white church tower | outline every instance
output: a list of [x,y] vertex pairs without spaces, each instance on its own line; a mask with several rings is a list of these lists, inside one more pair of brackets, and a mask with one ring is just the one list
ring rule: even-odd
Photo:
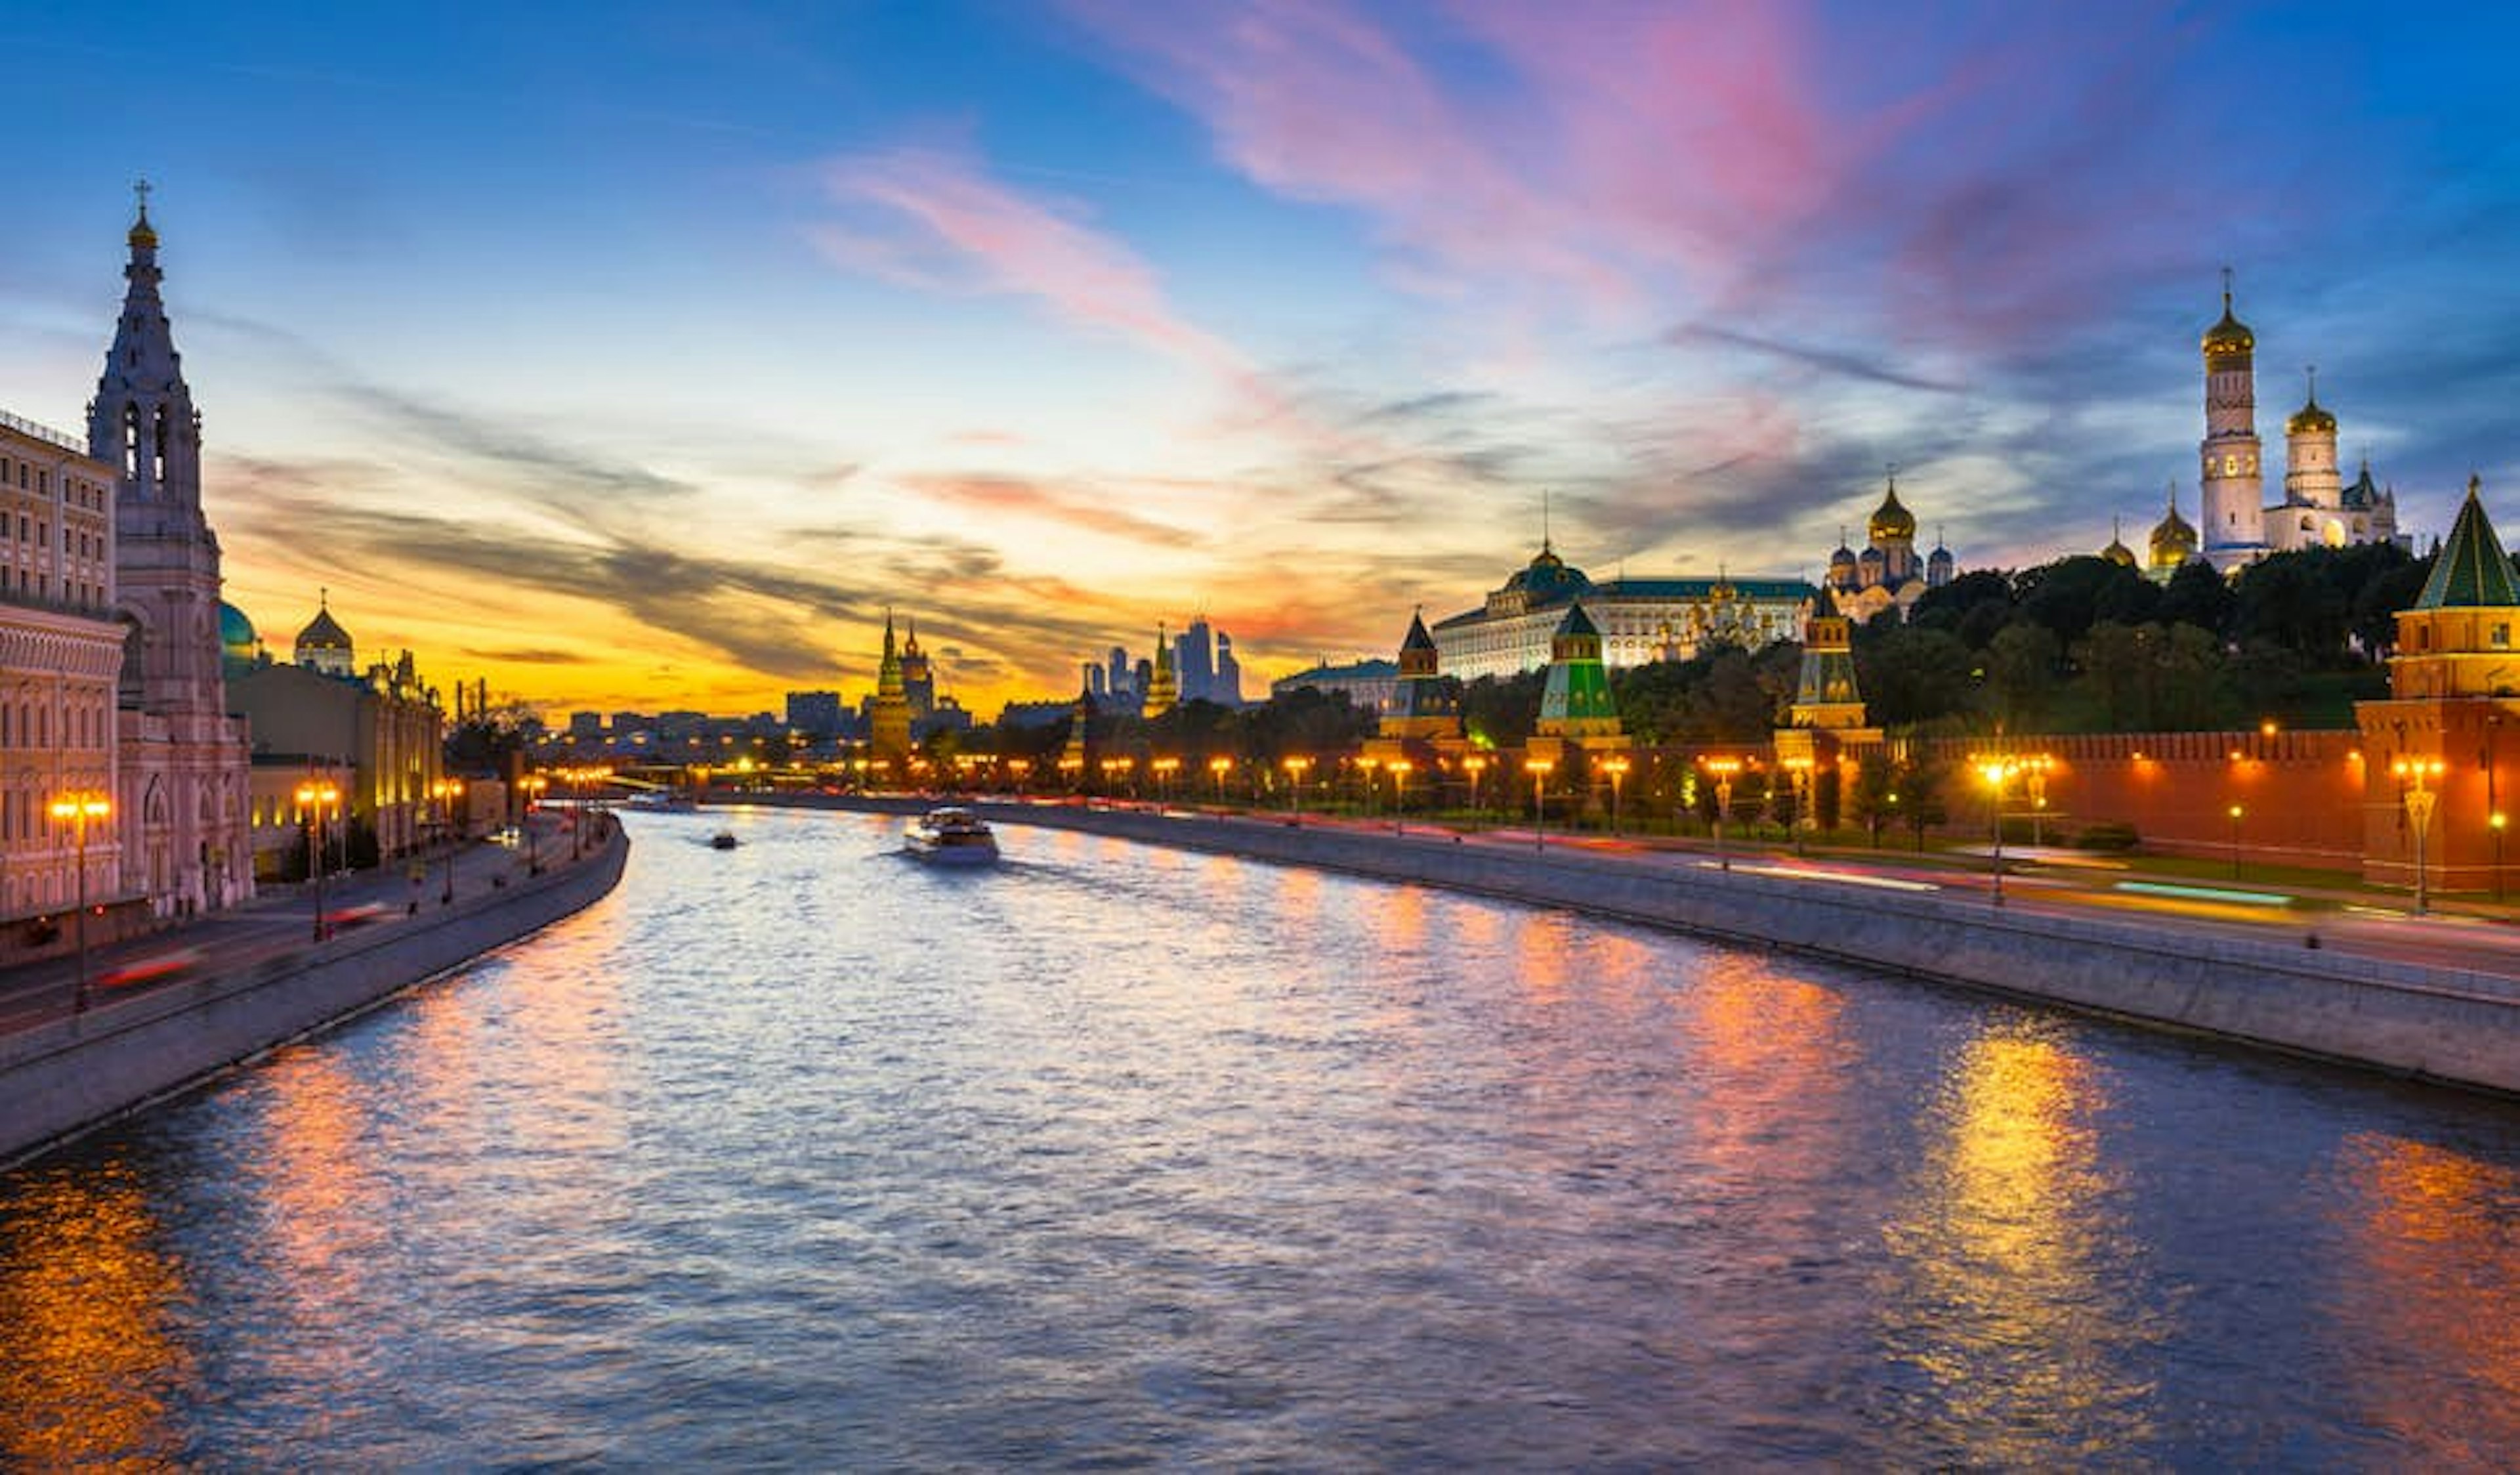
[[2254,426],[2253,333],[2233,315],[2228,270],[2225,271],[2224,315],[2201,339],[2205,370],[2206,434],[2201,445],[2202,555],[2224,573],[2262,556],[2266,549],[2260,441]]
[[221,550],[202,507],[200,420],[185,383],[159,290],[158,238],[146,213],[148,186],[142,183],[138,215],[127,236],[126,297],[89,417],[90,455],[117,469],[115,538],[116,613],[126,626],[119,703],[121,749],[118,812],[128,887],[146,894],[161,916],[231,904],[250,895],[248,751],[241,725],[227,715],[220,647]]

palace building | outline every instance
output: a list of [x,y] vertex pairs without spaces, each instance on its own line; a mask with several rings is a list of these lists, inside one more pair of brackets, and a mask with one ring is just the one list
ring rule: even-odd
[[1475,610],[1443,619],[1431,630],[1444,673],[1464,680],[1514,675],[1551,665],[1559,625],[1579,598],[1601,642],[1601,659],[1612,669],[1694,657],[1702,648],[1727,643],[1753,649],[1795,636],[1820,592],[1802,579],[1618,578],[1597,582],[1559,558],[1546,537],[1539,553]]

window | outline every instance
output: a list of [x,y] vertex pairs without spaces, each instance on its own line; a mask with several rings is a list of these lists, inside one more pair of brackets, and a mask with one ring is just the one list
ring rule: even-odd
[[2492,625],[2489,639],[2492,646],[2498,649],[2508,648],[2510,643],[2510,626],[2506,622]]

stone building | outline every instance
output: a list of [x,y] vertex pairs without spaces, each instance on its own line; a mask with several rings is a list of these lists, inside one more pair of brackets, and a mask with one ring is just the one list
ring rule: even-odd
[[1793,636],[1820,592],[1801,580],[1708,578],[1618,578],[1597,582],[1563,561],[1545,537],[1541,552],[1488,596],[1481,608],[1443,619],[1431,627],[1444,672],[1465,681],[1485,676],[1509,676],[1549,666],[1559,624],[1579,598],[1600,640],[1604,665],[1613,669],[1692,657],[1709,645],[1733,644],[1753,649]]

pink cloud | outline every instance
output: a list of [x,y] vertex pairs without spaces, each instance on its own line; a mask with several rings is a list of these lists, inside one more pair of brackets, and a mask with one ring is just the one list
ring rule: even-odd
[[993,180],[973,164],[934,152],[906,150],[834,161],[824,169],[823,183],[841,202],[873,207],[894,230],[889,235],[827,226],[814,238],[827,256],[840,264],[927,287],[1012,294],[1035,299],[1071,323],[1143,345],[1229,379],[1248,378],[1250,367],[1232,346],[1184,319],[1170,306],[1152,268],[1124,244],[1082,223],[1075,208],[1035,199]]

